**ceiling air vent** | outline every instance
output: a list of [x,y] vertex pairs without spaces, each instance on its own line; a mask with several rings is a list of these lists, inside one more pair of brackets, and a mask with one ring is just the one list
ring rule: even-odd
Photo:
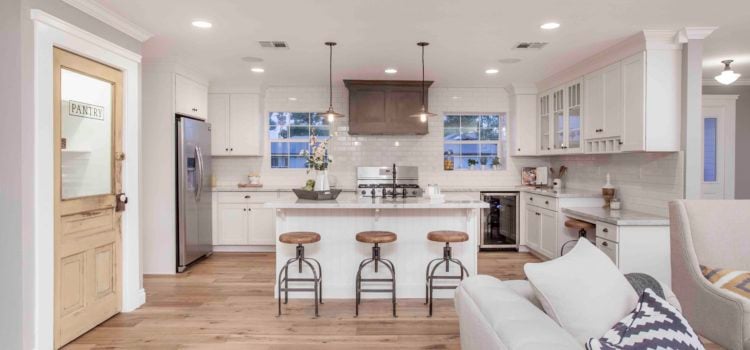
[[264,48],[284,49],[289,48],[287,42],[283,41],[259,41],[260,46]]
[[545,42],[520,42],[514,46],[514,49],[541,49],[547,45],[549,43]]

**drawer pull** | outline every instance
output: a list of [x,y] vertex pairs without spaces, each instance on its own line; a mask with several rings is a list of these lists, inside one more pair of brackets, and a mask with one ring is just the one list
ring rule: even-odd
[[529,200],[532,201],[535,199],[532,197],[530,197]]
[[609,232],[608,228],[604,228],[603,227],[602,232],[607,233]]
[[607,247],[608,247],[608,243],[605,241],[606,242],[602,242],[602,246]]
[[545,201],[545,205],[546,203],[548,206],[549,202],[550,201]]
[[245,195],[244,197],[245,199],[249,199],[252,197],[249,195]]

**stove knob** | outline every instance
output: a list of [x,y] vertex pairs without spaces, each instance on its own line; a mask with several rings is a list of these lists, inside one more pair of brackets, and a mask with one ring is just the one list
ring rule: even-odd
[[366,193],[365,189],[364,191],[363,189],[361,192],[362,195],[365,195]]

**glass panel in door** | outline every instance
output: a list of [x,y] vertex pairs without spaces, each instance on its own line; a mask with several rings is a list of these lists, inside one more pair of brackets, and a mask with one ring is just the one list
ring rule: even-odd
[[568,111],[567,148],[574,149],[580,148],[581,144],[581,84],[578,83],[568,87]]
[[113,144],[113,124],[112,120],[113,98],[113,84],[63,67],[60,72],[61,120],[61,194],[63,200],[75,198],[108,194],[112,194]]
[[554,116],[554,144],[553,146],[555,150],[559,150],[564,148],[565,144],[564,136],[565,128],[565,123],[564,100],[563,98],[564,90],[560,90],[555,92],[553,96]]
[[550,118],[549,95],[545,95],[540,98],[540,121],[539,125],[540,145],[540,151],[546,151],[550,150]]

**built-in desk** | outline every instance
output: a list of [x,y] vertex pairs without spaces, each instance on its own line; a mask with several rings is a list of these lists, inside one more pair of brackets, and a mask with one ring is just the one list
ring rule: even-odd
[[570,208],[562,208],[563,215],[580,220],[590,222],[596,225],[596,233],[595,240],[597,247],[607,254],[623,273],[643,272],[650,275],[671,287],[670,242],[669,222],[668,218],[630,210],[613,210],[597,207],[572,207]]

